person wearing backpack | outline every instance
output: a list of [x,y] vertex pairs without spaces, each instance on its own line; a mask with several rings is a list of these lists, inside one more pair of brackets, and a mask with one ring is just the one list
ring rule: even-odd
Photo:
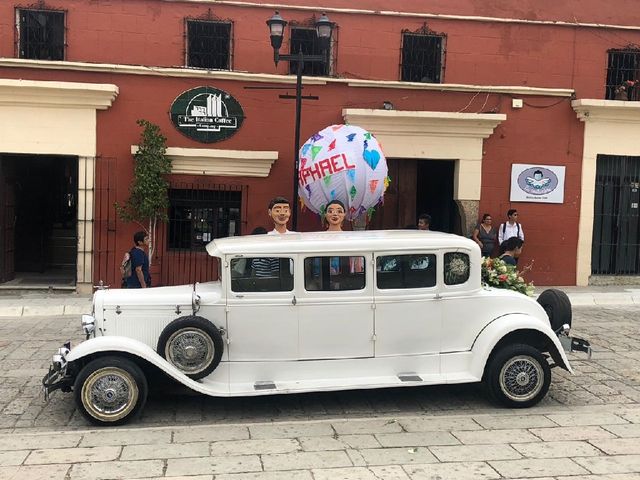
[[520,223],[518,223],[518,213],[516,209],[509,209],[507,213],[508,221],[501,224],[498,230],[498,243],[500,247],[500,254],[504,254],[504,242],[510,238],[516,237],[524,241],[524,234],[523,229]]
[[126,284],[127,288],[147,288],[151,287],[151,278],[149,270],[149,258],[144,248],[149,242],[149,236],[143,231],[139,231],[133,235],[134,247],[129,251],[130,270],[131,274],[126,279]]
[[131,275],[131,256],[129,252],[125,252],[123,259],[120,266],[121,280],[121,288],[127,288],[127,280]]

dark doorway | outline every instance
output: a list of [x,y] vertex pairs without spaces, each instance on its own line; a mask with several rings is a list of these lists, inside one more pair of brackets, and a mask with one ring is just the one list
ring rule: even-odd
[[443,160],[418,160],[416,182],[417,187],[416,198],[416,214],[426,213],[432,216],[431,229],[449,233],[461,233],[460,222],[457,205],[453,199],[453,187],[455,162]]
[[[13,280],[17,287],[30,283],[49,286],[58,284],[75,285],[77,253],[77,220],[78,162],[77,157],[16,155],[0,155],[0,178],[10,195],[4,194],[2,209],[4,213],[0,220],[5,234],[3,244],[5,256],[2,282]],[[12,246],[13,252],[7,247]]]
[[455,161],[447,160],[388,159],[390,184],[385,194],[384,205],[377,207],[368,229],[390,229],[407,227],[416,225],[418,215],[425,213],[432,215],[431,229],[451,233],[461,233],[461,228],[457,205],[453,199],[453,188]]
[[640,168],[640,157],[598,155],[597,159],[592,248],[592,274],[607,275],[636,275],[640,274]]

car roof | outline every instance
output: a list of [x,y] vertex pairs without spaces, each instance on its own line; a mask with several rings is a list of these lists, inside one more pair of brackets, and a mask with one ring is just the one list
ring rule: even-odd
[[461,236],[439,232],[414,230],[370,230],[368,231],[329,232],[315,232],[293,233],[282,235],[250,235],[217,239],[209,243],[206,248],[209,254],[213,256],[229,255],[280,254],[345,252],[408,250],[425,249],[457,249],[461,248],[468,249],[477,248],[476,242]]

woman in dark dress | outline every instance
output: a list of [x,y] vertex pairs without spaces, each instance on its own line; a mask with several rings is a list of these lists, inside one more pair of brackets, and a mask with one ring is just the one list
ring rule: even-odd
[[486,213],[483,216],[482,220],[475,228],[472,235],[472,239],[480,246],[482,255],[484,257],[491,257],[497,244],[497,232],[496,228],[492,226],[492,219],[490,214]]

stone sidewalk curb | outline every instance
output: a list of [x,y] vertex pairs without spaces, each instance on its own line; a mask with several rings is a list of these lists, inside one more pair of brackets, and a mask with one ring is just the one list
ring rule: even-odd
[[[91,312],[91,296],[65,295],[43,296],[33,296],[0,298],[0,317],[18,317],[22,316],[37,317],[72,315],[78,316],[82,314]],[[601,306],[630,305],[640,305],[640,288],[629,288],[621,286],[616,288],[588,287],[540,287],[535,296],[547,288],[557,288],[566,292],[571,302],[574,307],[594,305]]]
[[71,298],[48,297],[30,298],[16,298],[0,299],[0,318],[5,317],[18,317],[22,316],[37,317],[72,315],[80,315],[84,313],[90,313],[92,308],[92,297],[88,296],[75,296]]

